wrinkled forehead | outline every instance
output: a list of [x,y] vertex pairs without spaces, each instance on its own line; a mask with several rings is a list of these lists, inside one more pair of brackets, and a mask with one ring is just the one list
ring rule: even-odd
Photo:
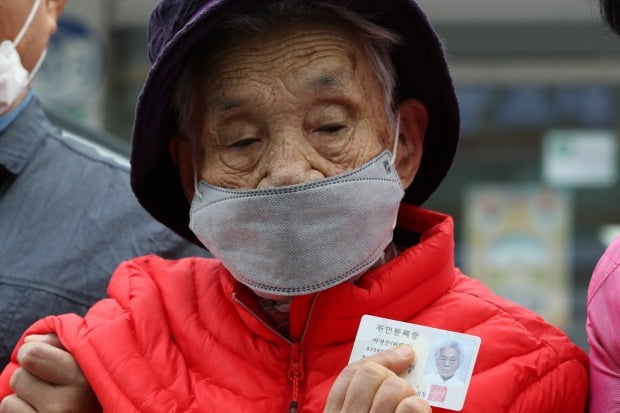
[[[352,57],[363,49],[360,35],[346,22],[335,19],[321,21],[313,17],[308,17],[301,20],[296,20],[292,22],[281,20],[270,21],[259,28],[231,26],[225,23],[218,29],[204,38],[190,51],[188,61],[200,63],[206,69],[211,70],[229,66],[231,59],[246,61],[250,64],[259,65],[267,65],[277,61],[282,62],[293,58],[306,57],[306,63],[310,63],[314,52],[323,47],[331,47],[334,53],[348,54]],[[260,59],[252,61],[252,56],[261,55]]]
[[226,84],[230,86],[239,85],[251,80],[260,81],[263,77],[276,76],[285,84],[295,82],[305,82],[311,88],[346,88],[354,78],[355,72],[360,68],[369,65],[360,43],[349,31],[342,28],[320,23],[307,22],[302,25],[283,25],[261,33],[238,33],[217,44],[209,51],[198,51],[198,64],[201,76],[214,88]]

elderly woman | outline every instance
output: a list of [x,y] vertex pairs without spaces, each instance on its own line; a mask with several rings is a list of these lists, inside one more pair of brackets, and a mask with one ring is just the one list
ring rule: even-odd
[[[132,184],[137,197],[149,212],[179,233],[205,245],[218,259],[165,260],[151,255],[121,264],[109,286],[110,298],[95,305],[85,318],[69,315],[47,318],[34,325],[26,334],[56,333],[67,353],[48,344],[52,339],[29,338],[0,377],[0,394],[9,395],[2,404],[7,412],[27,404],[42,412],[63,398],[88,407],[89,386],[106,412],[429,412],[429,407],[400,375],[415,359],[410,348],[400,346],[347,366],[360,317],[368,314],[481,336],[482,343],[463,412],[579,412],[586,406],[587,357],[559,331],[530,312],[496,296],[478,282],[459,273],[453,263],[453,226],[450,217],[416,207],[433,192],[450,167],[458,137],[458,107],[440,44],[420,9],[412,0],[370,1],[321,1],[161,0],[152,15],[148,47],[153,64],[138,104],[132,151]],[[68,368],[50,368],[54,361]]]

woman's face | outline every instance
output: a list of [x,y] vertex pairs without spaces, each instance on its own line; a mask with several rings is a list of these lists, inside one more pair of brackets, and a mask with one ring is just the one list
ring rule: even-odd
[[206,60],[205,70],[207,82],[197,87],[199,106],[206,109],[193,117],[199,132],[198,140],[204,152],[204,166],[200,172],[200,178],[215,186],[239,189],[263,188],[294,184],[336,175],[361,165],[391,146],[393,141],[384,110],[384,98],[362,48],[346,29],[319,23],[304,23],[293,25],[286,25],[265,34],[238,37],[225,43],[218,52]]
[[447,347],[442,349],[439,355],[436,359],[436,366],[438,374],[445,380],[452,378],[459,365],[459,354],[457,350],[451,347]]

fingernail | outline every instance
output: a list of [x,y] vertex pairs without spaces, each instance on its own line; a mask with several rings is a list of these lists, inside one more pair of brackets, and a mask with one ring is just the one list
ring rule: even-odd
[[401,345],[393,349],[400,357],[405,358],[411,358],[413,355],[413,351],[411,346],[407,345]]

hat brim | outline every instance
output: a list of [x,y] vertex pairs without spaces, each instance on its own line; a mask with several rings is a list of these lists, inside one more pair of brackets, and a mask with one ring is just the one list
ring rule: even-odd
[[[170,156],[168,148],[170,140],[178,133],[176,120],[170,109],[170,103],[177,80],[192,48],[232,13],[265,2],[258,0],[207,0],[188,22],[162,47],[150,70],[137,103],[132,140],[131,163],[131,182],[132,188],[141,205],[155,218],[188,240],[201,245],[189,228],[189,213],[190,203],[184,195],[178,170]],[[459,112],[457,100],[441,43],[424,14],[412,0],[379,1],[375,0],[330,0],[325,2],[339,5],[366,16],[376,23],[397,33],[404,40],[393,51],[392,55],[398,77],[398,99],[418,98],[426,107],[429,114],[429,122],[424,141],[422,161],[415,179],[405,193],[404,202],[420,205],[434,192],[449,170],[457,148],[459,132]]]

